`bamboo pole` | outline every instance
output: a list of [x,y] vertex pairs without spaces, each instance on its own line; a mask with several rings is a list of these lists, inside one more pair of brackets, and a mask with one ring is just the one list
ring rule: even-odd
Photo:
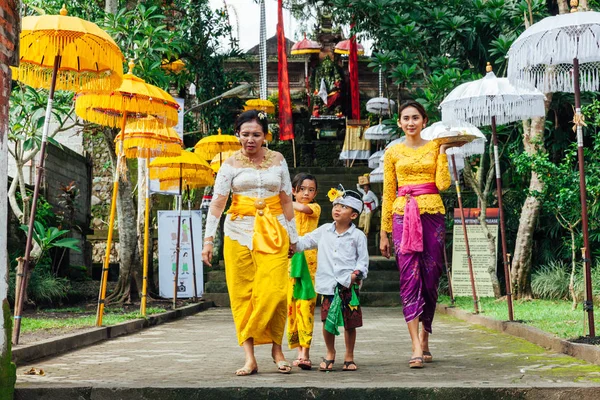
[[194,294],[193,301],[196,302],[198,301],[198,295],[196,277],[195,251],[194,241],[193,234],[193,225],[192,221],[193,219],[191,205],[190,194],[190,190],[189,185],[187,185],[188,199],[189,222],[190,228],[191,255],[192,257],[193,280],[193,284]]
[[496,186],[498,202],[500,224],[502,251],[502,256],[505,279],[509,321],[514,321],[514,316],[512,294],[511,285],[509,263],[507,254],[508,254],[506,238],[505,221],[504,217],[502,191],[502,183],[499,157],[498,142],[496,126],[496,117],[492,116],[491,121],[495,168],[496,180]]
[[121,141],[117,153],[117,157],[114,174],[113,191],[112,196],[108,230],[105,257],[104,256],[100,289],[98,303],[96,321],[96,326],[102,326],[105,303],[108,276],[110,261],[110,257],[112,246],[113,235],[116,212],[116,207],[119,185],[119,165],[123,150],[123,141],[127,116],[127,111],[123,111],[123,114],[121,124]]
[[177,221],[177,234],[176,257],[176,265],[174,277],[174,284],[173,303],[172,305],[173,309],[176,309],[176,305],[177,297],[179,272],[180,250],[181,228],[182,200],[182,166],[180,163],[179,191],[179,202],[178,206],[179,210]]
[[[585,255],[583,259],[584,263],[585,278],[585,296],[584,309],[588,314],[589,336],[595,338],[594,308],[593,310],[593,296],[591,276],[591,254],[589,242],[589,235],[586,188],[584,161],[583,136],[581,123],[576,123],[577,138],[580,187],[581,214],[582,228],[584,243]],[[574,121],[582,121],[580,93],[580,76],[579,61],[576,57],[573,62],[574,97],[575,105],[575,112]]]
[[474,310],[477,315],[479,312],[479,302],[476,290],[475,280],[470,249],[466,224],[465,222],[464,209],[462,203],[462,199],[460,187],[456,165],[455,155],[453,153],[450,158],[452,158],[453,170],[460,212],[463,231],[467,256],[471,287],[472,287],[472,293],[474,305]]
[[33,245],[33,233],[40,187],[45,163],[45,157],[47,141],[54,98],[58,70],[61,60],[61,55],[55,55],[49,95],[45,115],[40,152],[40,161],[37,170],[33,196],[30,213],[23,266],[23,279],[20,280],[19,297],[15,299],[14,322],[12,337],[12,344],[17,345],[19,340],[24,296],[27,290],[27,278],[29,271],[30,258]]
[[148,253],[149,243],[149,224],[150,216],[149,205],[150,201],[149,174],[149,158],[146,158],[146,182],[145,205],[144,239],[143,272],[143,277],[141,301],[140,312],[141,316],[146,316],[147,295],[148,285],[148,269],[149,257]]

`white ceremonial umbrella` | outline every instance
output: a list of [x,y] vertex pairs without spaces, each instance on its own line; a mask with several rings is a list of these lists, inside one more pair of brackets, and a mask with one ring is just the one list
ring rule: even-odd
[[[449,163],[452,167],[452,174],[454,178],[461,218],[467,256],[475,313],[479,313],[478,297],[476,289],[474,272],[471,255],[467,229],[465,221],[460,185],[458,174],[458,168],[457,154],[459,159],[463,160],[462,165],[464,169],[464,159],[465,155],[480,154],[485,151],[485,135],[476,127],[466,122],[451,121],[453,122],[437,122],[426,128],[421,131],[421,137],[426,140],[434,140],[443,143],[449,143],[465,141],[470,141],[461,147],[449,148],[446,152],[449,156]],[[463,146],[471,146],[467,151],[463,150]]]
[[443,120],[460,120],[470,122],[477,126],[492,125],[492,139],[494,146],[494,164],[496,175],[496,188],[497,192],[505,279],[509,320],[514,321],[513,306],[510,279],[508,255],[502,197],[501,169],[500,168],[496,124],[502,124],[545,115],[544,94],[532,86],[522,82],[514,87],[507,78],[499,78],[493,73],[490,63],[486,65],[487,75],[481,79],[463,84],[454,89],[440,104]]
[[370,127],[365,130],[364,135],[364,139],[371,140],[388,140],[395,131],[396,130],[392,127],[381,124],[377,124]]
[[369,179],[371,183],[379,183],[383,182],[383,165],[380,165],[372,171],[369,175]]
[[369,100],[366,105],[366,108],[368,112],[379,115],[391,115],[395,109],[395,101],[384,97],[377,97]]
[[381,164],[384,153],[384,150],[379,150],[371,155],[368,160],[368,167],[371,168],[376,168]]
[[598,91],[600,87],[600,13],[591,11],[577,12],[576,1],[570,13],[546,18],[534,24],[520,35],[511,46],[509,50],[508,78],[513,84],[530,83],[545,92],[561,91],[574,93],[575,111],[574,122],[577,135],[582,225],[585,253],[586,300],[584,309],[588,312],[589,335],[595,337],[591,272],[591,252],[589,243],[588,220],[584,162],[583,137],[582,129],[584,120],[581,110],[580,90]]

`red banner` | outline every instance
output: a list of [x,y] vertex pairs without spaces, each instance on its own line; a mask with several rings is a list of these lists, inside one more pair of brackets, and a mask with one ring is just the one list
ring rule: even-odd
[[289,83],[287,62],[286,41],[284,33],[283,13],[282,6],[282,0],[278,0],[278,23],[277,28],[278,50],[278,78],[279,100],[279,128],[280,126],[279,137],[280,140],[294,140],[293,123]]
[[359,92],[358,69],[358,51],[356,39],[354,34],[350,39],[349,66],[350,85],[351,97],[351,111],[352,119],[360,120],[360,101]]

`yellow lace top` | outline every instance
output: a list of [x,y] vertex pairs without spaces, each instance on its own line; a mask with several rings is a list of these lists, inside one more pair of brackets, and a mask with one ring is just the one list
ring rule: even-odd
[[[440,191],[446,190],[452,184],[448,168],[448,162],[446,154],[439,154],[439,143],[431,141],[416,149],[411,148],[402,143],[393,146],[386,150],[384,157],[384,173],[382,215],[382,229],[387,232],[392,232],[392,213],[403,215],[406,201],[405,197],[397,197],[397,190],[399,186],[421,184],[434,182]],[[415,197],[421,214],[430,213],[428,214],[446,213],[440,194],[428,194]]]
[[311,232],[317,228],[321,212],[321,207],[316,203],[305,204],[314,212],[312,214],[308,214],[298,211],[294,210],[295,217],[297,229],[300,236],[306,235],[307,233]]

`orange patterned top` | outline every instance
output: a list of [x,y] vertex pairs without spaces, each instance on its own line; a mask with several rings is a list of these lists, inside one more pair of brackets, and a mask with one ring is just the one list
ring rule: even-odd
[[[439,154],[439,143],[435,141],[431,141],[416,149],[409,147],[402,143],[393,146],[386,150],[384,157],[384,173],[382,215],[382,230],[392,232],[392,213],[403,215],[406,201],[405,197],[397,197],[397,190],[399,186],[421,184],[434,182],[440,191],[446,190],[450,186],[451,181],[446,154]],[[421,214],[427,214],[446,213],[440,194],[427,194],[415,197]]]

